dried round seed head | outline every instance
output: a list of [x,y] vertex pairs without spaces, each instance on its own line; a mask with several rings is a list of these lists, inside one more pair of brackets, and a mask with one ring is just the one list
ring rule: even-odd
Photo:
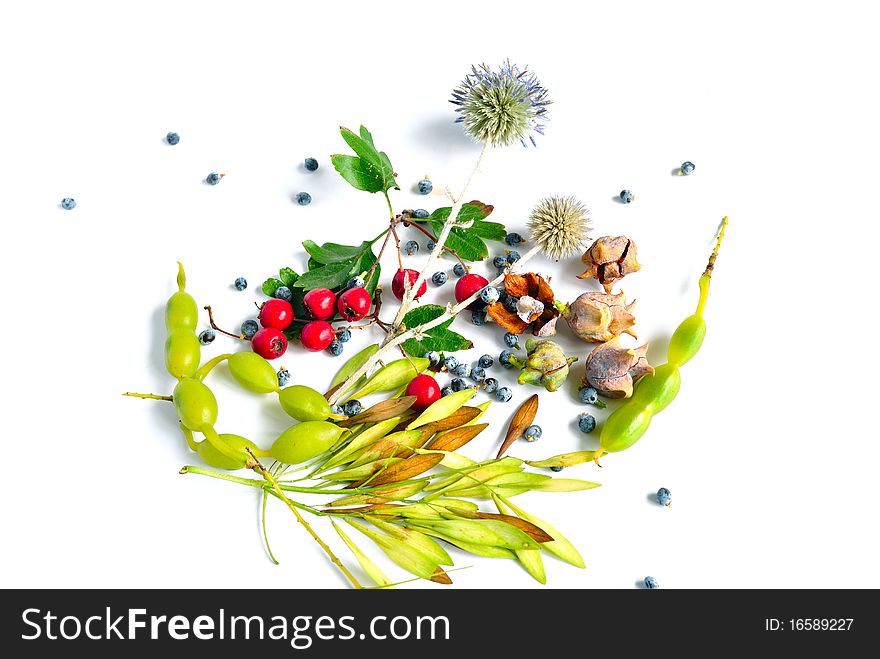
[[589,212],[583,204],[572,196],[565,197],[553,196],[544,199],[534,208],[528,221],[528,226],[532,238],[549,257],[558,260],[578,251],[586,244],[589,232],[592,227],[588,216]]

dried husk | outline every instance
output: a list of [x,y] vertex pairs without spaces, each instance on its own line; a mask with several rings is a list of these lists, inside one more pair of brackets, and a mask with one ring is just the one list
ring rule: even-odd
[[605,236],[595,240],[582,257],[582,261],[586,267],[585,272],[577,277],[581,279],[596,278],[604,288],[606,293],[610,293],[615,282],[628,274],[638,271],[641,267],[636,258],[636,244],[625,236]]
[[581,295],[569,305],[563,307],[563,315],[572,332],[584,341],[601,343],[625,333],[637,338],[636,334],[632,329],[635,323],[635,318],[632,312],[636,301],[626,304],[625,294],[621,292],[614,294],[588,292]]
[[628,398],[632,395],[634,382],[646,374],[653,374],[654,370],[647,360],[648,344],[633,348],[624,348],[620,346],[619,338],[615,337],[593,349],[586,359],[586,381],[602,395],[612,398]]

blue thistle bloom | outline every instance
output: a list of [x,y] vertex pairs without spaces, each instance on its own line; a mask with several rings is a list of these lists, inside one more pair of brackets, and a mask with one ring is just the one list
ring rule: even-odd
[[546,90],[534,74],[526,68],[521,69],[507,59],[498,69],[493,71],[485,64],[473,66],[471,71],[453,91],[450,102],[458,106],[455,111],[461,114],[455,121],[463,124],[465,131],[478,142],[485,142],[493,146],[506,146],[519,141],[525,148],[527,139],[535,147],[535,133],[543,135],[547,116],[547,106],[551,103]]

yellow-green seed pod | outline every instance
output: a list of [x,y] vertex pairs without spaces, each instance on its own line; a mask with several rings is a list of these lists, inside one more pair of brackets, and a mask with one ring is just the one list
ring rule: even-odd
[[184,291],[186,280],[182,264],[178,262],[179,270],[177,281],[179,290],[172,295],[166,303],[165,314],[166,330],[181,329],[187,329],[194,331],[198,322],[198,310],[194,298]]
[[243,468],[249,457],[245,450],[247,448],[256,453],[260,450],[254,443],[243,437],[233,434],[220,434],[219,438],[230,448],[241,453],[241,460],[234,460],[220,452],[207,440],[200,442],[197,447],[197,452],[201,459],[208,465],[216,468],[228,470],[235,470]]
[[262,394],[270,393],[278,390],[278,377],[274,368],[266,359],[256,353],[246,351],[232,354],[228,359],[228,364],[231,374],[238,383],[246,389],[255,393]]
[[173,403],[182,424],[187,428],[196,432],[200,432],[207,426],[213,426],[217,419],[218,409],[216,398],[208,387],[200,381],[186,377],[176,385],[172,394]]
[[694,314],[685,319],[677,328],[671,337],[667,353],[668,362],[679,366],[683,365],[696,355],[701,346],[706,334],[706,324],[701,315]]
[[179,328],[170,330],[165,343],[165,363],[167,371],[176,378],[188,378],[194,375],[198,369],[201,356],[199,338],[189,329]]
[[346,430],[326,421],[307,421],[290,427],[279,436],[269,451],[270,456],[280,462],[291,465],[302,463],[315,457],[326,451],[335,444],[339,438]]
[[630,402],[617,409],[608,417],[602,427],[600,438],[600,446],[604,451],[613,452],[625,450],[634,444],[646,431],[650,423],[652,416],[651,408],[644,408]]
[[278,391],[279,403],[287,414],[296,420],[304,422],[311,421],[323,421],[330,417],[331,411],[328,401],[321,393],[309,387],[301,385],[292,385]]
[[648,374],[639,380],[634,391],[632,404],[643,409],[650,409],[652,415],[656,415],[671,403],[677,395],[681,385],[680,373],[677,365],[673,363],[667,363],[656,368],[653,374]]

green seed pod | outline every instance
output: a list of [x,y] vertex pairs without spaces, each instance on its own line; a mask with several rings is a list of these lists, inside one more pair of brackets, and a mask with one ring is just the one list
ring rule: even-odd
[[568,377],[570,365],[579,358],[567,358],[559,344],[551,340],[539,340],[529,339],[526,343],[527,357],[525,361],[517,364],[521,369],[518,380],[518,384],[531,384],[542,386],[548,391],[556,391]]
[[228,470],[235,470],[243,468],[246,462],[250,456],[244,450],[248,448],[255,452],[259,451],[258,447],[251,441],[243,437],[233,434],[220,434],[219,437],[229,448],[241,452],[241,460],[234,460],[220,452],[207,440],[199,443],[197,447],[197,453],[206,464],[216,468]]
[[170,331],[165,343],[165,363],[167,371],[176,378],[188,378],[194,375],[199,368],[200,356],[200,345],[198,337],[189,329],[183,328],[177,328]]
[[679,368],[673,363],[667,363],[655,369],[654,373],[646,375],[638,382],[634,393],[635,405],[644,409],[650,409],[652,415],[656,415],[668,406],[676,396],[680,388],[681,382]]
[[166,329],[170,331],[176,329],[187,329],[194,331],[198,322],[198,310],[194,298],[184,291],[186,280],[182,264],[178,262],[179,270],[177,281],[179,290],[172,295],[166,303],[165,314]]
[[334,424],[324,421],[307,421],[292,426],[283,432],[274,443],[269,452],[270,456],[280,462],[291,465],[302,463],[319,455],[333,446],[345,430]]
[[238,383],[246,389],[255,393],[262,394],[270,393],[278,390],[278,377],[274,368],[266,359],[256,353],[247,351],[232,354],[228,359],[228,365],[232,375]]
[[706,323],[701,315],[694,314],[685,319],[677,328],[670,339],[667,355],[668,362],[680,366],[688,362],[699,350],[705,337],[706,331]]
[[287,414],[296,420],[304,422],[315,421],[324,421],[331,416],[330,406],[326,398],[319,392],[309,387],[301,385],[294,385],[278,390],[279,403]]
[[608,417],[602,427],[600,438],[600,446],[604,451],[613,452],[625,450],[634,444],[646,432],[652,417],[652,411],[632,402],[621,406]]
[[189,378],[184,378],[175,387],[172,394],[173,403],[183,426],[195,432],[200,432],[207,426],[213,426],[217,419],[218,409],[216,398],[209,388],[200,381]]

